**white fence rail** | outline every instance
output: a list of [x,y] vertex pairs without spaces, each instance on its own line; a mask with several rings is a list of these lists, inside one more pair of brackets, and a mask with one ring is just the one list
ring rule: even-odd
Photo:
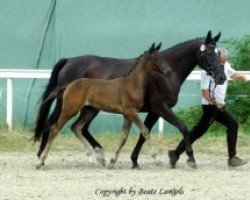
[[[6,121],[7,126],[9,131],[12,131],[12,123],[13,117],[12,119],[13,109],[13,85],[12,80],[15,79],[46,79],[50,78],[51,72],[51,70],[24,70],[20,69],[16,70],[4,69],[0,69],[0,78],[5,79],[7,79],[7,92]],[[200,80],[201,72],[202,71],[194,71],[188,76],[187,80]],[[160,117],[159,124],[159,134],[163,134],[164,130],[164,120]],[[244,74],[247,78],[248,82],[250,79],[250,71],[239,71],[239,73]]]

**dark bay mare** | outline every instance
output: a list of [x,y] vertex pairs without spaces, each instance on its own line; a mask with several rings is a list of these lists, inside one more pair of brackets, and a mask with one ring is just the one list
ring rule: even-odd
[[[140,111],[149,113],[147,114],[144,124],[150,131],[159,118],[162,117],[167,121],[179,129],[187,141],[189,132],[187,126],[174,113],[171,108],[176,105],[181,86],[196,65],[207,71],[215,80],[217,84],[223,84],[226,79],[224,72],[219,61],[216,49],[216,44],[220,37],[220,33],[213,38],[210,30],[206,37],[191,40],[176,45],[159,53],[160,60],[159,64],[171,67],[166,74],[157,73],[152,72],[147,82],[146,91],[144,99],[144,103]],[[123,59],[107,58],[96,56],[88,55],[74,58],[62,59],[57,63],[53,69],[49,82],[43,95],[41,104],[39,108],[37,118],[34,136],[34,141],[42,139],[38,153],[38,158],[42,154],[46,145],[51,125],[58,119],[61,107],[61,98],[57,99],[55,108],[49,118],[50,107],[55,99],[51,99],[45,103],[44,102],[48,97],[52,90],[58,87],[64,86],[76,79],[82,78],[111,79],[124,76],[128,73],[135,64],[136,58],[132,59]],[[101,145],[92,137],[88,129],[91,122],[100,111],[87,106],[81,110],[79,118],[83,117],[91,116],[91,120],[82,128],[82,134],[87,140],[96,152],[102,149]],[[140,137],[131,156],[133,167],[138,167],[137,159],[142,146],[145,140],[141,133]],[[192,151],[187,152],[189,157],[188,162],[189,166],[196,166]]]
[[[82,109],[89,106],[100,110],[104,110],[108,112],[122,114],[124,118],[122,134],[113,158],[110,160],[109,169],[113,168],[118,158],[123,147],[127,140],[131,125],[133,122],[138,127],[146,141],[148,142],[151,154],[152,157],[156,157],[157,153],[153,150],[149,131],[139,117],[138,113],[143,105],[145,90],[145,85],[147,84],[147,80],[151,72],[153,71],[165,74],[168,72],[168,67],[159,64],[158,59],[159,50],[161,46],[160,43],[157,47],[153,44],[148,51],[144,52],[138,59],[135,65],[129,74],[125,77],[112,79],[108,80],[104,79],[80,78],[75,80],[65,87],[56,88],[56,89],[52,91],[47,100],[57,97],[62,96],[62,100],[61,111],[58,119],[51,127],[48,141],[46,145],[45,149],[40,157],[37,167],[38,169],[43,166],[48,154],[53,141],[64,124],[77,114]],[[71,127],[71,129],[78,138],[84,143],[86,142],[81,132],[82,127],[86,124],[91,117],[81,117],[75,121]]]

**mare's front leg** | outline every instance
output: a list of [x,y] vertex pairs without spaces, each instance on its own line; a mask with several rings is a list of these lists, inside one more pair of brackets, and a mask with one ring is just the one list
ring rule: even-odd
[[[184,138],[186,150],[186,154],[187,154],[189,158],[188,157],[187,163],[190,167],[195,168],[196,168],[196,164],[195,159],[193,154],[193,150],[190,142],[189,131],[187,127],[174,113],[171,108],[170,108],[165,104],[161,105],[158,105],[157,109],[155,110],[157,114],[158,114],[162,117],[167,121],[176,127],[182,134]],[[175,168],[175,162],[170,160],[171,167],[174,168]],[[177,159],[179,158],[175,158],[173,159]]]
[[122,134],[119,141],[118,146],[118,147],[113,158],[112,158],[108,167],[110,169],[114,168],[114,166],[119,156],[123,146],[124,146],[127,140],[128,136],[131,126],[132,122],[124,116],[123,128],[122,129]]
[[[132,168],[135,169],[135,168],[139,168],[138,161],[138,156],[145,141],[145,139],[142,134],[141,132],[140,135],[136,145],[131,155],[132,164]],[[159,118],[159,115],[152,113],[148,113],[148,114],[144,122],[145,126],[148,128],[149,132],[149,134],[152,128]]]
[[42,139],[40,144],[39,149],[37,153],[38,159],[41,156],[48,141],[51,125],[55,123],[58,119],[60,115],[62,102],[62,98],[60,97],[58,97],[56,101],[56,105],[53,111],[48,120],[45,124],[45,127],[43,129]]

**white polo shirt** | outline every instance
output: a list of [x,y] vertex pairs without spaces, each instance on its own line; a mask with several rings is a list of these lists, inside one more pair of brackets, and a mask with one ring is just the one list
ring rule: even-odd
[[[228,79],[233,76],[236,72],[227,61],[224,65],[224,71],[227,78],[223,85],[217,85],[215,89],[215,91],[214,89],[215,85],[215,83],[214,79],[210,76],[208,76],[206,71],[204,70],[202,70],[201,75],[201,90],[209,90],[212,97],[213,93],[214,95],[214,98],[220,103],[224,105],[225,103],[225,99],[228,82]],[[202,105],[209,105],[209,103],[203,96],[202,99]]]

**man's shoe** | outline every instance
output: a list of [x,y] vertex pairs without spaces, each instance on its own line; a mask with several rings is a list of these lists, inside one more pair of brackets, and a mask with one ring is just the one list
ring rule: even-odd
[[232,157],[232,158],[228,160],[228,162],[229,166],[233,167],[240,166],[248,163],[246,162],[248,161],[239,158],[237,157]]

